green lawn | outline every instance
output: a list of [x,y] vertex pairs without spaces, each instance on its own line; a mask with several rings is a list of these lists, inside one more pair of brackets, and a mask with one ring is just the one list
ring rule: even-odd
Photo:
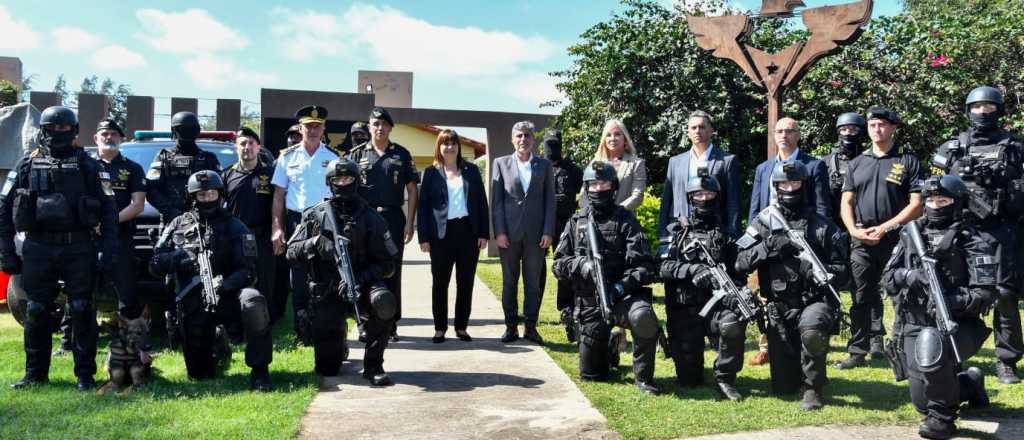
[[[274,360],[270,368],[275,391],[265,394],[248,391],[249,370],[244,361],[244,347],[236,346],[231,367],[222,377],[204,382],[188,381],[181,352],[160,351],[155,358],[153,380],[147,387],[126,397],[110,394],[103,396],[75,391],[71,355],[55,358],[51,367],[50,384],[28,390],[13,391],[7,386],[23,376],[24,360],[21,328],[5,310],[0,316],[0,397],[0,439],[110,438],[115,439],[134,438],[215,439],[236,438],[292,438],[297,433],[302,415],[317,390],[316,377],[311,373],[313,365],[312,348],[294,346],[290,319],[276,326]],[[97,360],[101,370],[95,377],[101,385],[108,377],[101,364],[106,354],[107,339],[102,336]]]
[[[738,403],[718,401],[710,386],[686,389],[676,386],[674,365],[659,353],[656,368],[656,382],[664,394],[654,397],[642,396],[634,386],[629,353],[622,355],[624,367],[608,384],[578,381],[578,357],[575,345],[568,343],[555,308],[556,283],[551,273],[548,259],[548,277],[540,317],[539,330],[546,342],[545,349],[552,358],[576,383],[597,409],[607,418],[610,427],[630,439],[655,439],[811,425],[840,424],[869,425],[919,423],[920,418],[911,404],[906,382],[894,383],[890,367],[883,361],[872,361],[870,367],[842,372],[830,366],[845,358],[845,341],[834,336],[828,360],[830,384],[825,388],[826,407],[820,411],[809,413],[798,410],[797,396],[777,397],[769,395],[769,366],[751,367],[745,363],[756,352],[758,335],[755,324],[749,326],[744,367],[737,381],[737,388],[748,398]],[[985,416],[1018,417],[1024,415],[1024,385],[1004,386],[994,380],[994,355],[991,337],[984,349],[969,361],[985,370],[992,407],[983,411],[974,411],[966,414]],[[477,275],[498,297],[501,290],[501,270],[497,259],[481,258]],[[712,366],[714,353],[709,349],[705,354],[705,383],[713,383]],[[660,284],[655,286],[656,308],[659,317],[664,321],[663,289]],[[891,306],[887,305],[886,319],[891,325],[892,315]]]

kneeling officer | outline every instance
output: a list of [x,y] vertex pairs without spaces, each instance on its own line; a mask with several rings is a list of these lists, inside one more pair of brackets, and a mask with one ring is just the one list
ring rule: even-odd
[[254,268],[257,251],[255,237],[240,220],[230,215],[223,207],[224,184],[215,171],[203,170],[189,177],[187,189],[191,209],[172,220],[163,232],[155,247],[149,270],[157,277],[172,275],[175,282],[178,331],[182,339],[183,352],[189,377],[198,380],[214,377],[217,365],[229,363],[231,355],[225,328],[235,328],[234,324],[241,322],[246,342],[246,363],[251,369],[251,388],[260,391],[270,391],[269,365],[272,360],[272,344],[266,298],[251,287],[254,283]]

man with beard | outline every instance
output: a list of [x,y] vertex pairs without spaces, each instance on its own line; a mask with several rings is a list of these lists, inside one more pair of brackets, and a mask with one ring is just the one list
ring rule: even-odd
[[[591,164],[585,172],[583,178],[589,205],[585,212],[575,215],[563,231],[554,259],[553,272],[557,278],[571,283],[576,295],[576,311],[579,328],[579,357],[580,375],[583,380],[608,380],[610,367],[618,363],[618,344],[610,344],[611,329],[616,325],[630,330],[634,341],[633,366],[635,384],[642,393],[654,395],[660,391],[654,384],[654,359],[658,335],[658,320],[651,305],[652,299],[651,290],[643,287],[655,280],[654,263],[644,231],[633,214],[614,202],[619,183],[615,169],[609,164],[598,161]],[[598,282],[603,282],[609,295],[609,316],[603,315]],[[592,249],[587,228],[593,228],[598,249]],[[602,261],[594,261],[590,255],[593,250],[602,255]],[[598,263],[605,279],[597,281]]]
[[[60,290],[59,281],[64,281],[63,292],[67,295],[72,327],[72,346],[78,390],[86,391],[95,385],[97,334],[96,309],[92,298],[96,273],[109,274],[117,262],[117,219],[108,175],[97,161],[74,145],[79,127],[77,116],[69,108],[56,106],[45,109],[40,116],[39,147],[23,157],[9,174],[0,195],[0,269],[9,274],[20,274],[27,299],[24,329],[25,376],[11,387],[22,388],[48,381],[52,344],[50,314]],[[16,254],[14,236],[16,231],[25,233],[21,258]],[[97,228],[100,232],[99,246],[94,242],[93,233]]]

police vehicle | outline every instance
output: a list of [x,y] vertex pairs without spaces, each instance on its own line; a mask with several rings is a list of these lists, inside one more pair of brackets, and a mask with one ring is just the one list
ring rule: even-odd
[[[164,281],[156,279],[149,273],[148,265],[153,253],[153,248],[159,236],[161,226],[159,212],[146,201],[144,210],[136,219],[136,232],[134,237],[135,261],[118,264],[132,264],[136,269],[137,283],[136,287],[139,300],[145,305],[155,306],[162,311],[170,301],[165,292]],[[176,146],[170,131],[156,131],[136,130],[132,141],[122,143],[119,148],[121,154],[142,166],[145,175],[159,152],[165,148],[170,149]],[[238,160],[234,145],[235,133],[228,131],[203,131],[195,141],[198,147],[216,155],[223,169],[230,167]],[[9,308],[19,324],[23,322],[25,310],[25,295],[20,286],[20,276],[14,275],[1,289],[5,289]],[[97,289],[95,296],[97,308],[101,312],[117,312],[117,299],[110,290],[101,287]],[[151,313],[151,317],[156,321],[162,318],[162,313]],[[84,147],[95,157],[96,146]],[[63,310],[54,310],[55,316],[59,317]],[[63,304],[63,300],[58,298],[57,304]],[[161,328],[156,326],[154,321],[150,328]],[[20,239],[17,246],[20,252]]]

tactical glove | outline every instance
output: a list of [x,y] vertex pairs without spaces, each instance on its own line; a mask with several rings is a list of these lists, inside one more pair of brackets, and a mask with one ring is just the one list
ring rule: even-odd
[[8,274],[15,275],[20,274],[22,270],[22,259],[12,252],[5,252],[0,255],[0,270]]

